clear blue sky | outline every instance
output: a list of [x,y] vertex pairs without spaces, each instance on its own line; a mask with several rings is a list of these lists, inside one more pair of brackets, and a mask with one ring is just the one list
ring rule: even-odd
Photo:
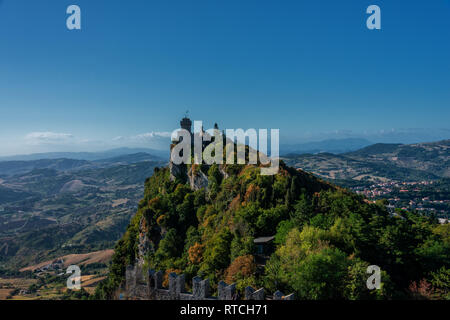
[[[425,139],[418,132],[450,139],[450,2],[446,0],[421,1],[379,0],[314,1],[254,0],[141,0],[119,1],[93,0],[0,0],[0,155],[40,151],[104,148],[116,145],[148,144],[176,127],[185,110],[189,108],[192,119],[203,120],[209,129],[215,121],[225,128],[279,128],[284,142],[291,142],[368,132],[374,134],[389,130],[411,134],[412,139]],[[82,12],[82,31],[66,30],[66,8],[71,4],[80,5]],[[382,30],[371,31],[366,28],[366,8],[372,4],[381,6]]]

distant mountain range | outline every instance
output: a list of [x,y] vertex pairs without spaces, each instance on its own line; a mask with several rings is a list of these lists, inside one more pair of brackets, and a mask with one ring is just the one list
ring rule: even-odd
[[146,153],[164,159],[169,158],[169,150],[165,151],[153,149],[145,148],[118,148],[105,151],[95,152],[59,152],[37,153],[25,155],[17,155],[0,157],[0,162],[5,161],[28,161],[32,160],[53,159],[59,159],[66,158],[64,159],[84,160],[93,161],[118,157],[126,155],[141,153]]
[[394,181],[409,181],[432,180],[446,177],[450,177],[450,139],[437,142],[412,144],[408,145],[398,144],[374,144],[355,151],[341,154],[324,153],[312,154],[291,154],[281,157],[287,164],[313,173],[325,179],[350,181],[364,183]]
[[24,173],[38,169],[53,169],[57,171],[71,171],[87,169],[103,168],[112,166],[123,165],[146,161],[163,161],[163,158],[144,152],[138,152],[140,153],[121,155],[110,158],[89,161],[87,160],[70,159],[66,158],[32,160],[24,161],[25,160],[17,161],[0,161],[0,175],[7,176]]
[[299,144],[286,144],[280,146],[280,154],[284,155],[289,154],[312,154],[325,152],[338,154],[357,150],[373,144],[373,143],[365,139],[355,138],[349,138],[345,139],[331,139],[314,142],[311,142]]
[[[6,161],[25,161],[51,159],[71,159],[76,160],[99,161],[117,159],[123,156],[127,157],[133,154],[147,154],[164,159],[169,159],[170,155],[169,150],[161,150],[146,148],[130,148],[124,147],[104,151],[94,152],[59,152],[37,153],[21,155],[4,156],[0,156],[0,163]],[[375,144],[369,140],[362,138],[344,138],[340,139],[329,139],[304,143],[290,144],[280,144],[280,155],[285,156],[304,154],[331,153],[336,154],[341,154],[356,151],[370,146],[370,150],[379,146],[384,146],[384,148],[394,148],[403,144],[397,144],[379,143]]]

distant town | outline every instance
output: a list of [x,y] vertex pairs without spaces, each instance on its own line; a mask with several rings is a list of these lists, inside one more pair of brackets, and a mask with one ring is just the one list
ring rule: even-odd
[[450,216],[450,194],[448,191],[448,184],[441,181],[421,181],[417,182],[391,182],[379,183],[368,186],[361,186],[350,188],[358,194],[362,194],[371,200],[387,199],[388,203],[387,207],[391,213],[398,209],[423,212],[425,214],[434,214],[438,218],[440,223],[447,223]]

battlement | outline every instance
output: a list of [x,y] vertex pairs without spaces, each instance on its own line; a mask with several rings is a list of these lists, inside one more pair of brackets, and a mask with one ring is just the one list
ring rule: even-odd
[[[201,278],[197,276],[192,279],[192,292],[187,292],[185,285],[185,274],[179,275],[172,273],[168,274],[169,285],[168,289],[163,287],[164,272],[160,271],[150,270],[145,274],[141,267],[137,266],[127,266],[126,270],[125,299],[150,300],[241,300],[237,293],[235,284],[228,284],[223,281],[218,282],[217,295],[212,295],[209,280]],[[294,300],[294,294],[286,295],[277,290],[272,296],[265,296],[265,292],[263,288],[257,289],[248,286],[245,290],[244,300]]]

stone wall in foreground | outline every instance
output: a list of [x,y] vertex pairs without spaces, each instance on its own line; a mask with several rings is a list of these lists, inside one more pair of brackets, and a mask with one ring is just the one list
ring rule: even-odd
[[164,288],[162,284],[164,275],[162,271],[149,270],[148,272],[144,272],[142,266],[136,265],[134,266],[128,266],[126,270],[126,278],[124,299],[147,300],[238,300],[242,299],[249,300],[294,300],[294,294],[285,295],[281,292],[277,291],[271,296],[266,296],[263,288],[257,289],[250,287],[245,288],[245,297],[238,297],[235,284],[228,285],[223,280],[218,283],[217,295],[212,295],[208,279],[203,279],[199,277],[192,278],[192,292],[186,292],[185,285],[185,276],[174,273],[169,273],[169,288]]

